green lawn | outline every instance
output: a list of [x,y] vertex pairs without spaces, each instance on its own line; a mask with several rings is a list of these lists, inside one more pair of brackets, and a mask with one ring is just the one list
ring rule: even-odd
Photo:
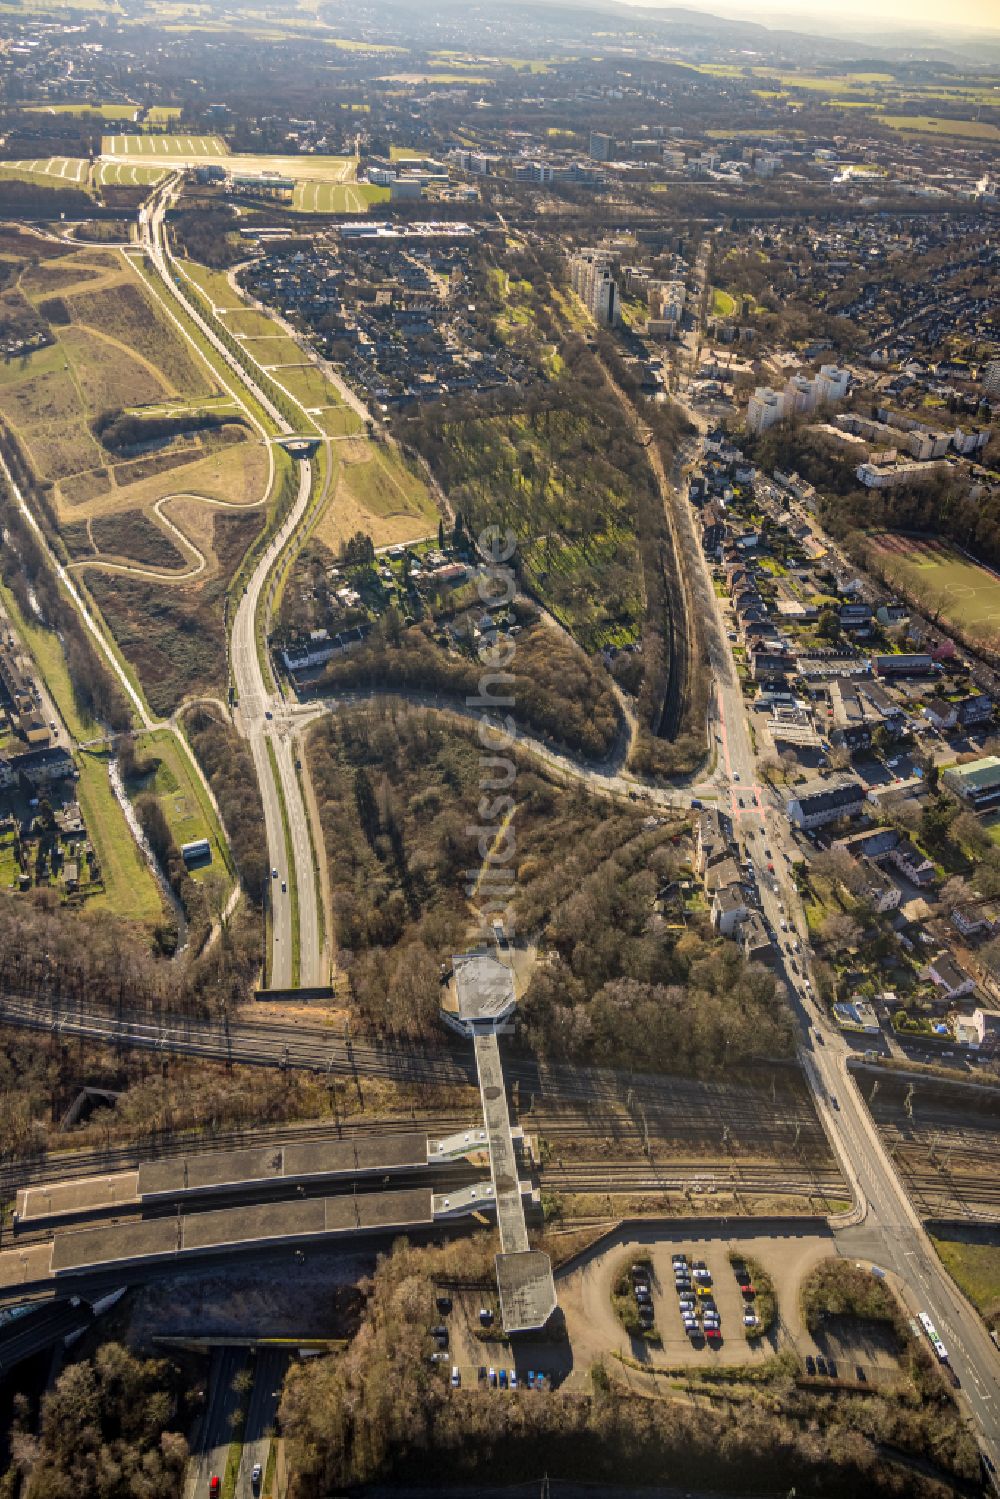
[[717,287],[712,287],[712,312],[714,316],[728,317],[732,316],[736,309],[736,302],[732,295]]
[[102,734],[102,728],[93,720],[83,715],[78,707],[71,683],[61,642],[57,634],[34,622],[30,623],[22,616],[12,595],[6,587],[0,585],[0,595],[20,637],[31,653],[44,683],[52,695],[61,716],[74,740],[83,742]]
[[108,755],[104,752],[81,751],[78,756],[80,774],[77,790],[82,816],[100,863],[105,890],[88,901],[88,908],[102,909],[126,920],[151,924],[160,920],[163,910],[159,889],[145,860],[134,840],[123,813],[111,788],[108,776]]
[[234,875],[229,850],[216,814],[201,782],[194,771],[187,754],[169,729],[158,729],[139,736],[136,743],[138,757],[142,759],[149,752],[161,761],[151,785],[143,788],[157,797],[178,846],[202,838],[208,838],[212,849],[212,862],[189,872],[194,880],[200,881],[211,875],[220,875],[231,888]]
[[966,557],[946,542],[887,533],[870,539],[884,574],[893,584],[919,601],[924,609],[941,610],[941,619],[979,639],[994,639],[1000,631],[1000,577]]
[[880,115],[879,120],[894,129],[901,131],[940,134],[992,142],[1000,142],[1000,127],[986,121],[964,120],[926,116],[902,116]]
[[1000,1325],[1000,1244],[969,1243],[956,1239],[932,1237],[933,1243],[944,1265],[964,1293],[992,1326]]

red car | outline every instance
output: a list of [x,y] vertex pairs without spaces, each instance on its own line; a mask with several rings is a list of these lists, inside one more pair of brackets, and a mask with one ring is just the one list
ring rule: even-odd
[[212,1475],[210,1479],[209,1491],[211,1496],[219,1495],[221,1486],[219,1475]]

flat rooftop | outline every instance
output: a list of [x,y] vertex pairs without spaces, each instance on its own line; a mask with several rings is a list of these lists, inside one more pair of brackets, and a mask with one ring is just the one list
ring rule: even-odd
[[507,1333],[537,1330],[543,1326],[555,1309],[557,1301],[550,1259],[543,1251],[526,1251],[509,1254],[502,1253],[496,1256],[496,1268],[503,1326]]
[[488,951],[476,951],[453,956],[453,966],[459,1020],[473,1024],[497,1023],[510,1013],[517,1003],[512,969]]
[[25,1224],[54,1217],[67,1216],[134,1206],[138,1203],[138,1170],[129,1170],[101,1176],[82,1177],[62,1182],[27,1187],[18,1191],[16,1207],[19,1223]]
[[365,1135],[343,1140],[305,1140],[288,1144],[187,1154],[144,1163],[137,1169],[23,1188],[17,1194],[18,1219],[21,1226],[37,1225],[48,1220],[98,1214],[160,1200],[215,1193],[250,1191],[257,1187],[406,1171],[425,1171],[434,1161],[427,1135],[402,1132],[395,1135]]
[[426,1168],[428,1156],[426,1134],[409,1133],[396,1135],[370,1135],[341,1140],[308,1141],[179,1156],[144,1163],[138,1171],[138,1194],[141,1200],[201,1191],[215,1191],[270,1182],[289,1182],[333,1176],[346,1176],[397,1169]]
[[431,1189],[413,1188],[395,1192],[382,1192],[257,1205],[61,1232],[56,1235],[50,1259],[53,1275],[83,1273],[116,1265],[123,1268],[141,1263],[237,1249],[265,1249],[279,1245],[321,1240],[328,1237],[430,1225],[433,1220]]
[[504,1078],[497,1037],[494,1033],[476,1036],[474,1044],[485,1121],[490,1147],[491,1165],[502,1252],[507,1253],[528,1250],[528,1240],[506,1098]]

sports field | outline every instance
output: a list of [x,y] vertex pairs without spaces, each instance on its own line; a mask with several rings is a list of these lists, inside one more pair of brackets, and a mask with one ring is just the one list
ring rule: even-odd
[[905,593],[927,614],[938,614],[942,622],[949,622],[972,638],[983,640],[1000,636],[1000,577],[943,541],[887,534],[873,539],[871,543],[887,578]]
[[45,158],[3,161],[0,165],[0,176],[22,181],[36,181],[48,186],[63,186],[86,187],[89,174],[89,161],[81,158],[51,157]]
[[344,213],[365,214],[372,203],[387,201],[390,195],[388,189],[364,183],[339,182],[298,181],[296,185],[293,201],[294,210],[306,213]]
[[228,149],[224,140],[215,134],[210,136],[160,133],[156,134],[140,134],[112,135],[102,137],[102,153],[105,157],[184,158],[207,158],[228,156]]
[[96,167],[96,182],[98,186],[144,187],[153,185],[166,175],[167,168],[147,167],[127,164],[123,162],[112,162],[102,161]]

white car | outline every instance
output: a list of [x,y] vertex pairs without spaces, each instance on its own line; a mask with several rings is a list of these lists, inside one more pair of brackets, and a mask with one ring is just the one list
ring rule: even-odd
[[451,1386],[454,1388],[459,1388],[461,1381],[459,1366],[453,1366],[451,1372]]

